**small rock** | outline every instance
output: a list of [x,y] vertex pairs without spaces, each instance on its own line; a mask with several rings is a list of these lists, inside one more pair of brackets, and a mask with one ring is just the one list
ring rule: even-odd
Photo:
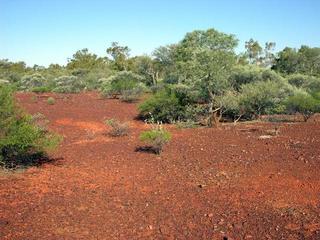
[[285,229],[293,231],[300,230],[300,226],[296,224],[292,223],[290,223],[286,225],[285,228]]
[[304,226],[305,229],[311,232],[317,231],[320,230],[320,223],[316,223],[312,224],[308,224]]

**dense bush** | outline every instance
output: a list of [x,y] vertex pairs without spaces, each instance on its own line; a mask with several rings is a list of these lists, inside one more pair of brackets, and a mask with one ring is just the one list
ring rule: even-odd
[[246,116],[251,117],[256,117],[262,114],[269,114],[280,113],[284,112],[285,108],[283,103],[287,97],[293,94],[294,89],[288,84],[284,81],[279,82],[271,81],[260,81],[253,83],[247,84],[242,86],[240,93],[239,100],[239,106],[244,112]]
[[35,73],[31,75],[26,75],[22,77],[20,84],[20,89],[25,90],[31,90],[35,88],[43,87],[47,84],[46,80],[42,75],[38,73]]
[[80,92],[85,89],[85,84],[79,78],[75,76],[62,76],[55,78],[55,80],[54,81],[56,86],[53,90],[53,91],[61,93],[76,93]]
[[18,165],[31,165],[35,160],[35,156],[38,157],[43,154],[46,149],[56,146],[59,141],[59,137],[49,133],[41,128],[36,126],[33,120],[33,118],[23,113],[14,103],[12,89],[9,87],[0,84],[0,162],[5,167],[15,167]]
[[123,100],[132,101],[139,97],[143,91],[144,90],[143,79],[142,77],[134,73],[127,71],[122,71],[115,74],[115,75],[103,80],[101,89],[102,95],[108,97],[121,98],[121,95]]
[[150,113],[156,121],[171,122],[184,119],[185,117],[185,106],[181,104],[181,103],[175,93],[169,89],[165,89],[153,95],[141,104],[139,106],[140,116],[144,119],[150,118]]
[[315,90],[314,88],[317,84],[318,83],[319,88],[320,86],[320,79],[317,79],[316,77],[300,74],[294,74],[287,76],[287,79],[290,84],[299,88],[304,88],[304,89],[313,91]]
[[266,69],[254,66],[237,66],[233,71],[229,78],[229,79],[235,90],[239,91],[240,90],[242,85],[250,83],[252,83],[260,81],[281,81],[281,76],[275,72],[269,69]]
[[320,98],[319,94],[316,94],[312,95],[308,93],[304,92],[300,92],[290,97],[289,97],[286,102],[286,108],[289,114],[290,113],[300,113],[304,116],[304,120],[307,121],[310,116],[316,112],[320,112]]

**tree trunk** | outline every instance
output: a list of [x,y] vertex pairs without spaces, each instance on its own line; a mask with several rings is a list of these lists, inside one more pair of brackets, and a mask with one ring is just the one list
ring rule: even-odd
[[221,118],[221,107],[214,109],[213,110],[214,100],[214,96],[210,90],[209,91],[210,100],[209,107],[209,117],[207,119],[207,126],[211,128],[212,127],[219,127],[220,122]]

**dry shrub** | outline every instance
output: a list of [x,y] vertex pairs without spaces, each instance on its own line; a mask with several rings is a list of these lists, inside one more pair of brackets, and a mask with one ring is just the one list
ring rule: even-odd
[[106,123],[107,125],[111,126],[111,131],[110,129],[109,135],[113,137],[125,136],[128,135],[129,131],[129,127],[127,123],[123,123],[117,120],[111,119],[109,120],[107,120]]

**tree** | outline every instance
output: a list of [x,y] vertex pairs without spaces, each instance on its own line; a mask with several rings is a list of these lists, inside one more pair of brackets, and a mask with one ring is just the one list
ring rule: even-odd
[[131,63],[130,69],[131,67],[132,71],[142,76],[144,76],[147,85],[152,86],[150,85],[156,86],[158,82],[160,72],[160,68],[159,64],[155,60],[150,57],[146,55],[142,56],[138,56],[130,59]]
[[254,64],[260,66],[267,67],[271,67],[273,63],[275,56],[273,53],[276,44],[273,42],[267,42],[266,41],[264,50],[260,45],[259,42],[254,40],[251,38],[250,40],[245,42],[246,53],[245,54],[248,58],[250,64]]
[[74,54],[73,53],[73,58],[72,58],[68,60],[67,69],[71,70],[75,70],[82,69],[88,71],[89,71],[95,68],[100,67],[105,63],[105,59],[101,58],[100,58],[95,54],[90,53],[88,49],[86,48],[83,49],[78,51]]
[[286,107],[288,112],[292,114],[293,113],[297,113],[297,112],[302,114],[304,118],[304,121],[307,121],[315,112],[319,112],[320,110],[320,99],[317,99],[318,96],[315,96],[315,97],[310,94],[302,92],[300,92],[292,96],[290,96],[286,102]]
[[290,74],[299,73],[307,75],[316,76],[320,76],[320,48],[311,48],[307,46],[301,46],[299,50],[287,47],[278,53],[278,55],[272,68],[277,71],[286,74]]
[[238,42],[234,35],[229,35],[218,31],[214,29],[210,29],[206,31],[197,30],[187,34],[181,42],[177,46],[175,53],[175,59],[181,78],[180,82],[185,83],[202,92],[202,98],[208,105],[208,109],[209,115],[207,120],[209,128],[215,125],[217,125],[221,116],[219,113],[223,106],[217,101],[217,97],[224,94],[231,86],[228,78],[232,68],[236,62],[236,57],[234,50]]
[[112,42],[111,47],[107,48],[106,52],[111,56],[116,70],[121,71],[127,70],[127,60],[129,56],[130,50],[128,46],[121,46],[117,43],[119,42]]
[[251,38],[250,40],[245,42],[246,54],[249,60],[250,65],[251,64],[255,64],[259,65],[260,57],[262,53],[262,49],[263,50],[258,41],[256,41]]

